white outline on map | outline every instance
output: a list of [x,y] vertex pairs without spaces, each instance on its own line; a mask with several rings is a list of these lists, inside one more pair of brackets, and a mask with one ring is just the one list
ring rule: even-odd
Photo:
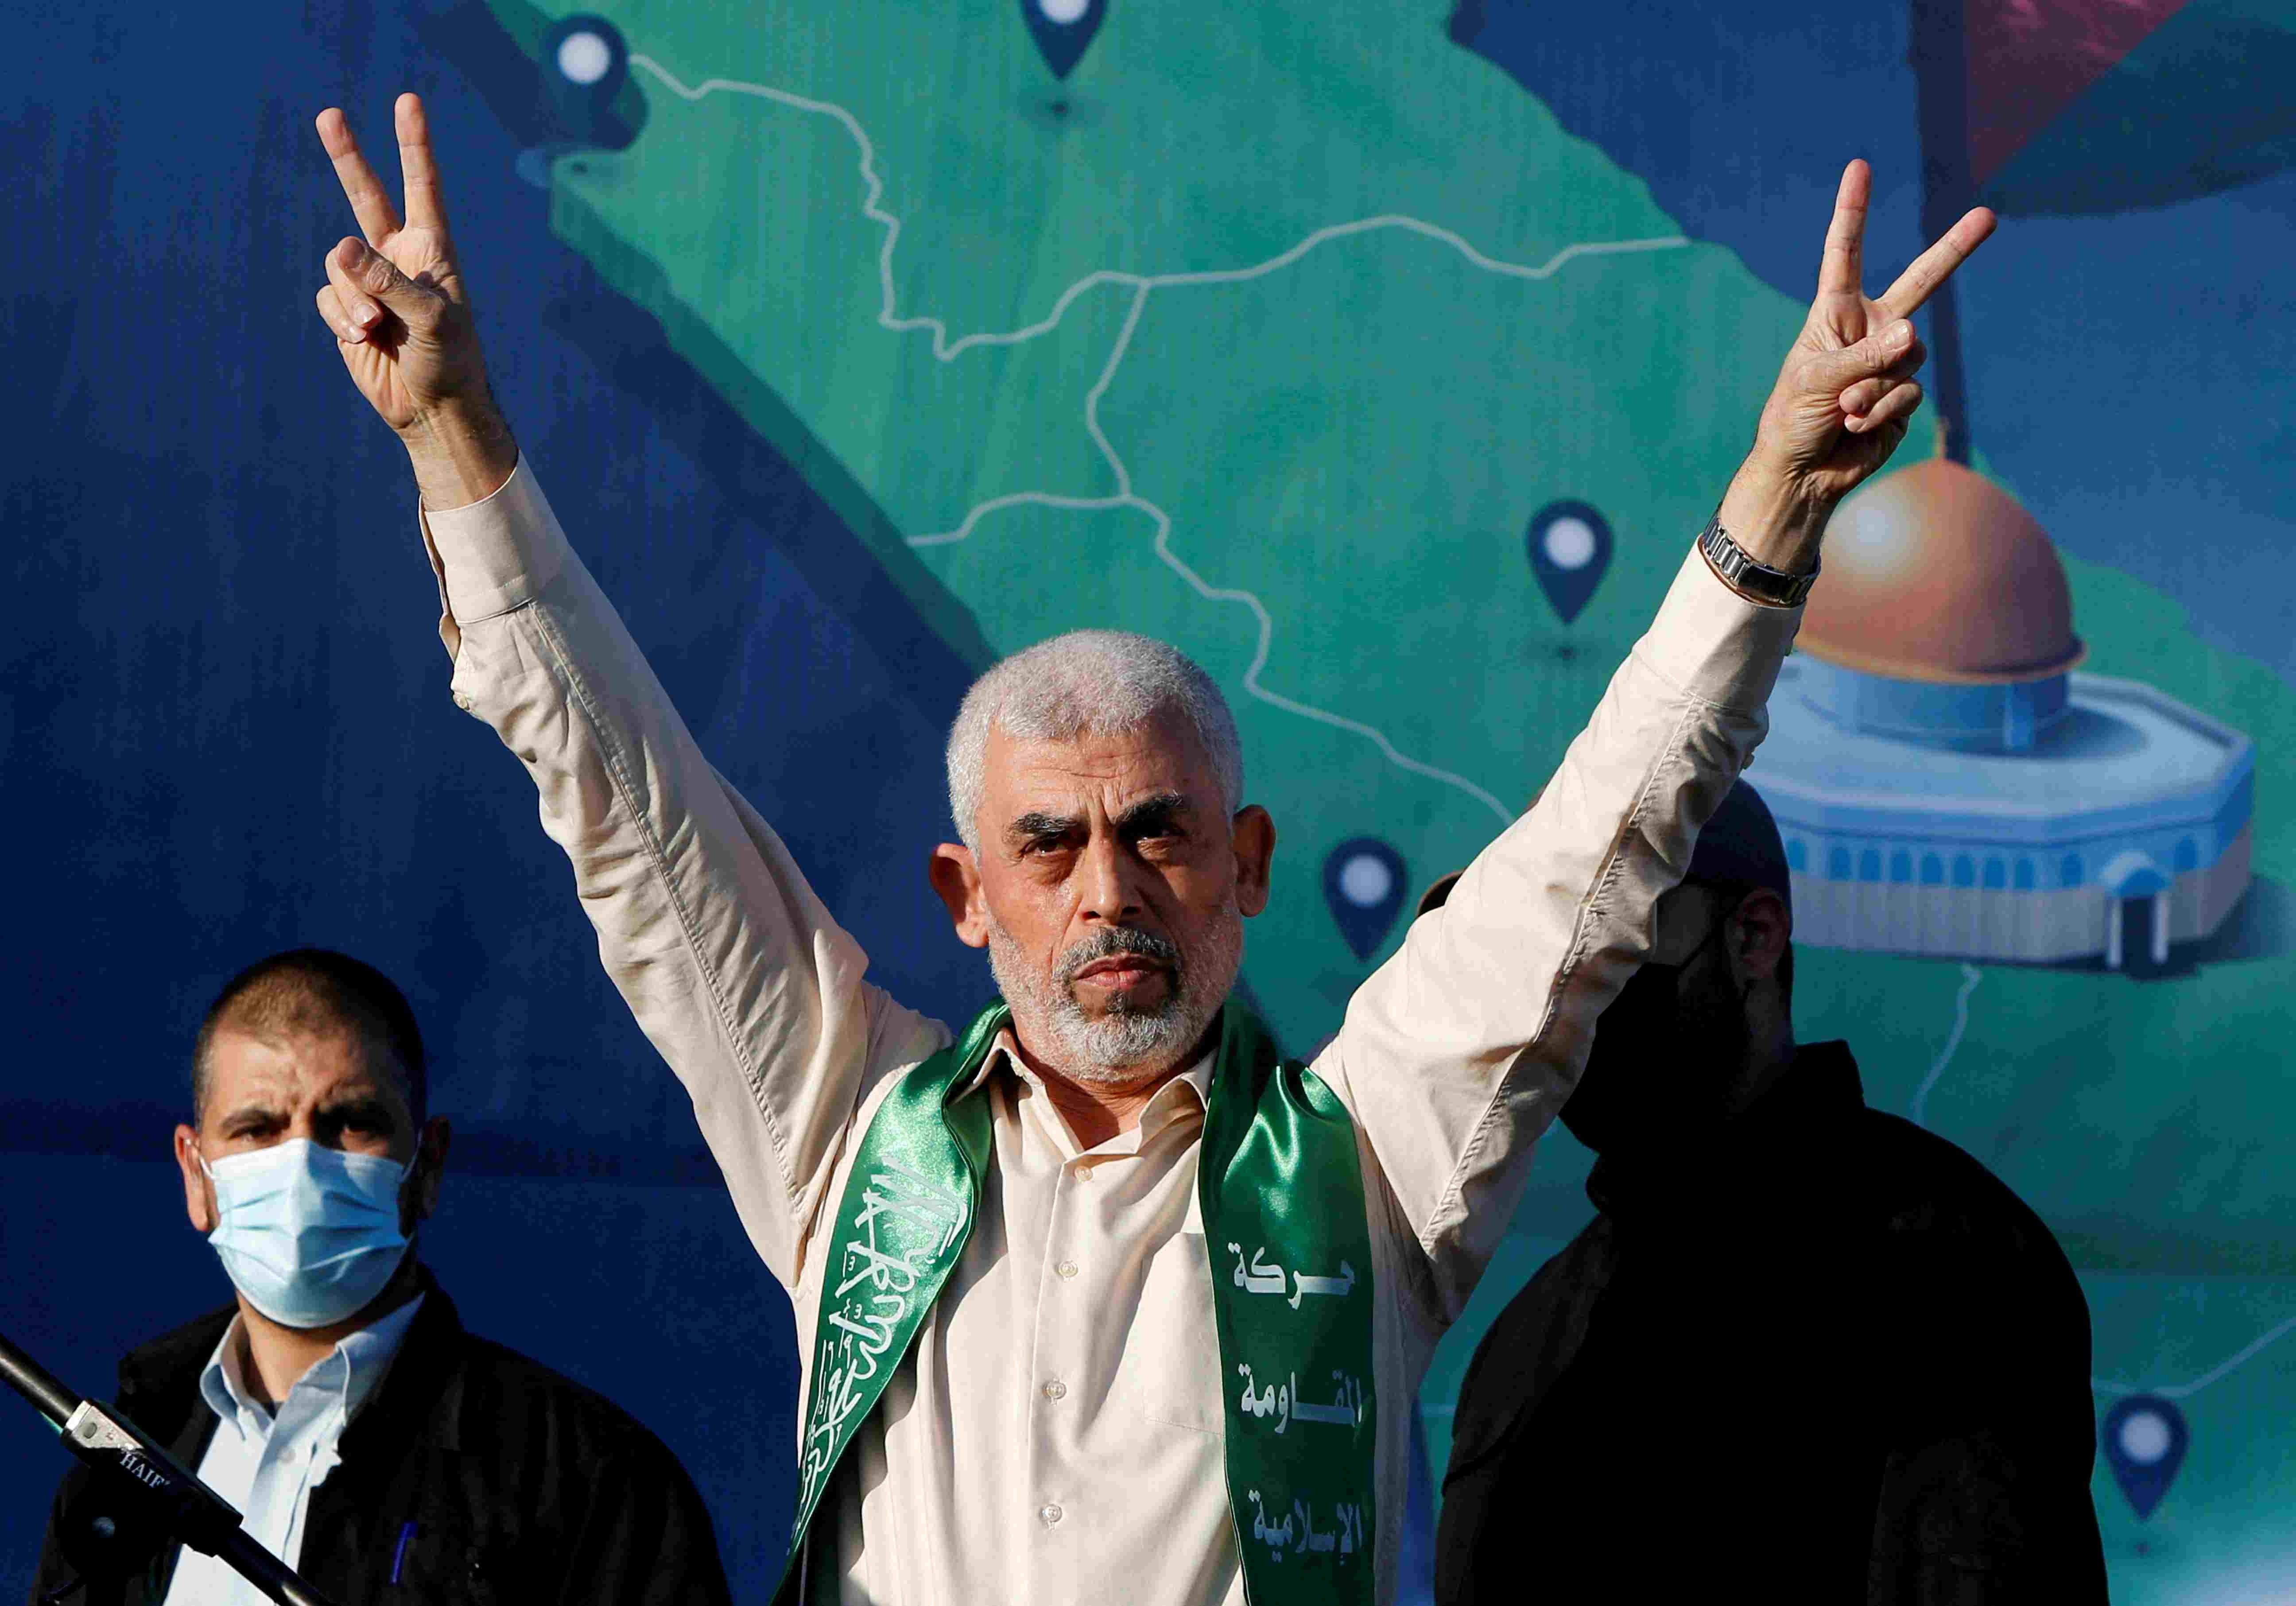
[[1258,625],[1258,647],[1242,684],[1251,697],[1286,712],[1364,737],[1397,767],[1452,786],[1486,806],[1505,827],[1516,815],[1496,796],[1465,777],[1403,754],[1374,726],[1271,692],[1259,680],[1273,649],[1273,616],[1250,590],[1211,586],[1170,549],[1171,518],[1161,507],[1135,494],[1128,467],[1101,428],[1097,409],[1127,352],[1152,290],[1246,282],[1279,271],[1330,241],[1375,231],[1402,229],[1446,244],[1479,269],[1508,277],[1544,281],[1577,258],[1686,248],[1693,242],[1685,236],[1573,243],[1537,266],[1491,258],[1451,230],[1403,214],[1388,214],[1322,227],[1275,258],[1246,267],[1147,274],[1105,269],[1086,275],[1064,290],[1045,319],[1012,332],[972,333],[951,341],[945,323],[931,316],[899,317],[892,261],[903,225],[882,206],[883,182],[876,169],[876,148],[857,118],[842,106],[767,86],[713,77],[691,88],[652,57],[634,52],[628,60],[688,102],[721,92],[753,96],[837,120],[856,143],[865,193],[861,212],[885,230],[877,261],[881,291],[879,326],[896,334],[930,331],[934,357],[946,364],[972,347],[1020,345],[1054,332],[1078,298],[1104,283],[1129,285],[1135,295],[1120,332],[1086,402],[1086,430],[1116,479],[1118,492],[1111,497],[1079,497],[1040,491],[1009,493],[974,505],[956,529],[905,538],[914,549],[968,539],[981,518],[1013,506],[1037,505],[1074,512],[1138,511],[1154,521],[1156,556],[1207,602],[1236,603],[1250,609]]
[[1955,1020],[1948,1037],[1910,1102],[1909,1115],[1915,1125],[1925,1126],[1925,1106],[1928,1096],[1951,1062],[1962,1041],[1968,1024],[1970,998],[1982,979],[1982,971],[1976,966],[1964,963],[1962,966],[1964,979],[1955,1002]]
[[2092,1377],[2092,1391],[2120,1395],[2148,1393],[2172,1399],[2185,1398],[2218,1381],[2296,1329],[2296,1315],[2282,1321],[2223,1362],[2189,1382],[2150,1388]]

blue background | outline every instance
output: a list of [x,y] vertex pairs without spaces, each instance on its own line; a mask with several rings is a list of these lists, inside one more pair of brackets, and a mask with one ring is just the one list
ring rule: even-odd
[[[105,1394],[119,1352],[227,1297],[214,1256],[184,1223],[168,1147],[198,1014],[225,976],[266,951],[311,942],[354,951],[405,985],[434,1045],[434,1107],[458,1122],[456,1162],[425,1250],[471,1325],[611,1394],[680,1452],[711,1504],[739,1597],[760,1597],[777,1558],[789,1494],[794,1352],[787,1304],[745,1244],[679,1092],[606,985],[560,856],[534,825],[532,788],[488,731],[454,709],[404,461],[348,389],[310,307],[321,255],[348,226],[309,118],[333,102],[378,136],[399,88],[428,96],[500,395],[561,505],[645,535],[597,561],[601,578],[718,766],[768,815],[898,996],[945,1018],[966,1012],[988,986],[914,872],[945,830],[938,746],[971,666],[921,621],[819,499],[547,230],[545,194],[512,172],[543,119],[530,69],[478,4],[244,3],[224,12],[104,5],[16,9],[18,94],[0,114],[0,175],[11,229],[0,504],[12,627],[0,641],[0,727],[12,917],[0,927],[0,1004],[16,1044],[0,1085],[0,1328],[86,1393]],[[2285,511],[2296,499],[2284,264],[2296,258],[2296,176],[2284,175],[2216,198],[2114,217],[2021,221],[1968,271],[1964,302],[1977,445],[2070,553],[2120,567],[2183,602],[2202,634],[2296,680],[2296,586],[2288,580]],[[1868,250],[1878,277],[1916,249],[1913,93],[1902,16],[1757,0],[1723,9],[1631,0],[1599,8],[1490,4],[1473,45],[1651,184],[1660,205],[1799,299],[1847,136],[1884,176]],[[59,1454],[29,1413],[0,1410],[0,1592],[28,1577]]]

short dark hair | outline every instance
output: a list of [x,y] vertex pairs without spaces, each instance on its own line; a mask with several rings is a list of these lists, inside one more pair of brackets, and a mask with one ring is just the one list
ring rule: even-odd
[[[1746,897],[1758,889],[1775,892],[1776,889],[1750,881],[1711,877],[1691,876],[1685,879],[1681,885],[1704,889],[1714,896],[1721,910],[1720,918],[1726,918]],[[1776,975],[1783,1000],[1790,1012],[1792,999],[1794,952],[1790,936],[1785,949],[1781,958]]]
[[419,1130],[427,1115],[427,1057],[414,1013],[401,990],[377,969],[340,952],[308,946],[275,954],[245,968],[226,984],[207,1011],[196,1038],[192,1075],[193,1119],[203,1118],[213,1039],[226,1027],[265,1039],[290,1036],[348,1034],[360,1047],[363,1065],[389,1077],[400,1092]]

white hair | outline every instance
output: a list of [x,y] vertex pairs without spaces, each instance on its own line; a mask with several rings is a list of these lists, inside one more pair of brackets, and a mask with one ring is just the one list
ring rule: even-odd
[[1210,758],[1222,791],[1222,814],[1232,816],[1242,803],[1242,751],[1233,716],[1218,686],[1193,660],[1166,643],[1127,632],[1078,629],[1047,640],[999,661],[975,681],[962,704],[947,741],[947,765],[950,807],[960,837],[968,848],[979,848],[977,817],[985,785],[986,753],[992,727],[1025,741],[1070,741],[1085,734],[1109,735],[1133,732],[1167,713],[1176,714],[1192,729]]

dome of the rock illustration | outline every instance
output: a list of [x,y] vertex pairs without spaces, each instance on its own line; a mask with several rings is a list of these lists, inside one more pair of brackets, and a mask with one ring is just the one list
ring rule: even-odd
[[2004,491],[1969,469],[1939,455],[1877,480],[1846,501],[1827,529],[1820,582],[1812,591],[1797,644],[1801,650],[1846,668],[1919,682],[1976,684],[2035,680],[2062,674],[2080,660],[2085,651],[2073,629],[2070,592],[2062,560],[2038,521]]
[[2173,948],[2218,933],[2250,883],[2254,752],[2248,737],[2152,685],[2083,670],[2064,564],[2040,523],[2005,491],[1941,455],[1880,479],[1845,503],[1832,522],[1793,656],[1782,668],[1752,778],[1777,819],[1792,873],[1795,940],[1810,946],[2012,963],[2168,968]]

